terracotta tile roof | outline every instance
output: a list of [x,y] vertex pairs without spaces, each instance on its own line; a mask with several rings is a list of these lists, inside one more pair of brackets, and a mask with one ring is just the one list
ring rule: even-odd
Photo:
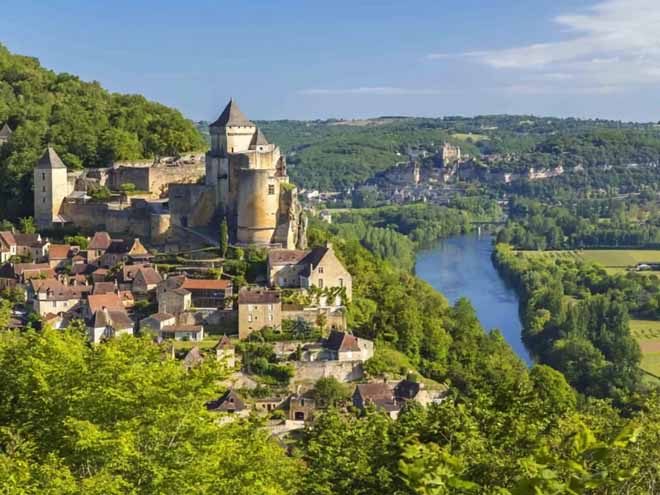
[[394,401],[394,386],[391,384],[383,382],[376,382],[374,383],[357,384],[357,390],[361,397],[366,401]]
[[48,263],[17,263],[13,265],[15,275],[20,275],[18,276],[25,274],[25,272],[41,272],[39,271],[47,272],[52,270]]
[[17,245],[30,247],[35,246],[42,246],[43,244],[39,235],[40,234],[31,234],[15,233],[14,235]]
[[225,290],[232,285],[229,280],[217,279],[199,279],[185,278],[181,286],[179,287],[189,290]]
[[271,266],[298,264],[301,261],[311,252],[307,250],[293,250],[275,249],[268,252],[268,261]]
[[136,274],[144,265],[138,264],[133,265],[124,265],[122,268],[122,279],[124,282],[128,282],[132,281]]
[[71,268],[71,274],[76,275],[88,275],[92,273],[94,269],[94,267],[95,266],[84,263],[80,263],[78,264],[74,264]]
[[203,327],[200,325],[175,324],[173,325],[166,326],[162,328],[162,332],[170,333],[179,332],[183,332],[198,333],[202,331]]
[[91,313],[94,314],[98,311],[104,308],[111,310],[123,310],[124,308],[122,301],[119,295],[112,293],[107,294],[100,294],[90,295],[88,298],[88,303]]
[[93,289],[93,294],[97,295],[102,294],[114,293],[117,288],[114,282],[95,282]]
[[0,231],[0,239],[9,246],[13,246],[17,245],[17,242],[14,235],[11,231]]
[[263,289],[244,289],[239,292],[238,300],[238,304],[276,304],[281,302],[281,295],[278,291]]
[[111,243],[111,239],[110,235],[106,232],[96,232],[91,240],[88,245],[88,250],[107,250]]
[[326,340],[326,347],[337,352],[360,352],[360,348],[358,344],[358,338],[352,335],[346,333],[333,330]]
[[141,267],[138,271],[143,278],[146,284],[151,285],[159,284],[162,280],[162,278],[158,272],[152,267]]
[[60,260],[67,259],[71,250],[71,246],[67,244],[51,244],[49,248],[48,255],[49,260]]

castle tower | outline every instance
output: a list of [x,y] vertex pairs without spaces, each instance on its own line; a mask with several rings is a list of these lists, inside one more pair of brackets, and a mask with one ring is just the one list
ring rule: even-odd
[[210,125],[209,129],[211,137],[211,148],[206,157],[206,185],[216,187],[216,196],[217,202],[225,205],[229,202],[228,195],[230,186],[229,167],[229,154],[239,153],[247,151],[257,128],[241,111],[235,101],[231,99],[217,120]]
[[48,147],[44,154],[39,160],[34,170],[34,212],[35,222],[38,228],[49,228],[53,226],[53,223],[60,223],[61,219],[59,216],[61,205],[68,192],[67,168],[53,148]]

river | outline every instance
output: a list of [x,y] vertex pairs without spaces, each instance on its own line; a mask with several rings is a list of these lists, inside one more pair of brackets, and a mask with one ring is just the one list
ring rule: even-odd
[[417,256],[416,265],[416,274],[443,294],[452,304],[461,297],[469,298],[484,328],[488,330],[498,328],[514,351],[530,366],[531,359],[521,340],[522,327],[518,311],[519,300],[513,289],[507,286],[495,269],[491,262],[492,238],[489,234],[465,234],[440,241],[434,248],[420,251]]

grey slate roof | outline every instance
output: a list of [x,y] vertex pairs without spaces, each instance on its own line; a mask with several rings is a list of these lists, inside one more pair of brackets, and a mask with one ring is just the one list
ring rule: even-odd
[[258,146],[263,145],[268,145],[269,143],[262,132],[260,128],[257,128],[256,132],[254,134],[249,147],[251,149],[255,149],[257,145]]
[[242,126],[249,127],[256,127],[241,111],[233,99],[231,99],[217,120],[210,125],[210,127]]
[[36,167],[38,169],[45,169],[66,168],[65,165],[52,147],[48,147],[47,149],[39,160]]

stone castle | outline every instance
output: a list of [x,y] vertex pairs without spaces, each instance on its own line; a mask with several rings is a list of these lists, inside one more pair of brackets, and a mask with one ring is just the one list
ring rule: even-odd
[[[110,168],[69,171],[53,148],[48,148],[34,169],[34,200],[35,220],[39,228],[51,228],[68,225],[94,230],[133,234],[147,239],[160,240],[179,232],[207,232],[210,238],[215,238],[220,221],[226,217],[230,230],[230,241],[240,245],[254,245],[304,249],[306,240],[306,221],[297,198],[297,190],[288,180],[285,159],[277,146],[268,142],[262,132],[240,110],[232,99],[219,117],[210,127],[211,148],[204,158],[198,157],[161,163],[115,164]],[[93,191],[103,187],[119,192],[124,184],[131,184],[138,192],[129,196],[115,193],[107,200],[93,199]]]

